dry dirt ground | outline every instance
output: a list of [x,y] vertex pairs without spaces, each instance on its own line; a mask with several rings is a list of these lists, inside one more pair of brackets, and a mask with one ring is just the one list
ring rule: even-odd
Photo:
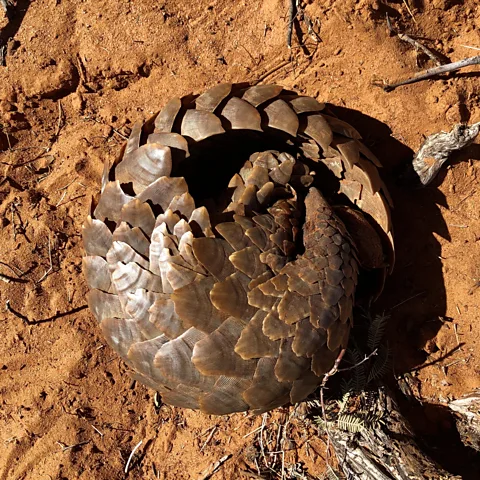
[[[315,33],[308,34],[305,20],[294,30],[292,50],[287,49],[288,0],[215,0],[15,0],[8,19],[0,7],[0,45],[4,59],[0,72],[0,274],[0,420],[0,479],[196,479],[221,458],[230,455],[214,475],[214,479],[281,477],[282,454],[270,453],[280,447],[284,452],[284,478],[294,478],[293,468],[320,479],[326,472],[326,445],[313,429],[289,418],[292,409],[282,409],[262,418],[241,414],[217,418],[165,406],[156,409],[152,392],[130,380],[125,367],[105,344],[85,301],[86,286],[81,273],[81,225],[88,212],[91,195],[98,190],[103,161],[115,157],[134,120],[150,117],[172,96],[201,91],[220,82],[250,81],[261,77],[342,107],[338,113],[361,131],[367,145],[385,162],[384,178],[391,187],[396,206],[394,215],[398,265],[375,309],[390,314],[389,332],[396,376],[408,372],[424,405],[411,411],[416,427],[446,466],[470,479],[452,422],[441,406],[480,385],[480,288],[480,194],[478,186],[480,147],[476,144],[463,151],[429,188],[412,191],[396,185],[400,166],[409,162],[425,135],[448,129],[460,121],[480,122],[480,81],[478,68],[472,67],[452,75],[399,88],[388,94],[372,82],[405,78],[434,65],[426,56],[387,30],[386,12],[395,30],[411,34],[451,62],[479,53],[464,46],[480,47],[480,7],[475,0],[313,0],[306,2],[305,12]],[[126,474],[124,470],[129,454],[142,441]],[[268,458],[262,458],[259,431]]]

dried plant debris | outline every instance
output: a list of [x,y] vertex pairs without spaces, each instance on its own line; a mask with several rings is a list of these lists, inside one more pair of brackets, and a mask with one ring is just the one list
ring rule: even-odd
[[448,407],[456,413],[456,422],[459,433],[463,443],[468,446],[480,452],[480,389],[476,389],[476,390],[465,396],[449,403]]
[[455,62],[443,65],[437,66],[419,73],[413,77],[408,79],[389,84],[388,83],[384,84],[376,83],[375,84],[383,88],[385,92],[390,92],[401,86],[415,83],[436,77],[441,74],[453,72],[466,67],[480,64],[480,55],[468,58]]
[[414,479],[419,480],[460,479],[461,477],[449,474],[433,461],[422,453],[417,444],[411,427],[400,413],[391,392],[384,388],[360,394],[335,403],[331,401],[327,408],[327,414],[337,411],[327,422],[321,417],[316,417],[315,420],[321,431],[327,435],[328,441],[333,447],[341,469],[347,478],[362,480],[395,480]]
[[471,144],[480,132],[480,122],[470,126],[461,124],[455,126],[450,133],[442,132],[428,136],[413,159],[412,166],[422,185],[428,185],[435,177],[444,163],[447,161],[451,153],[462,149]]
[[[350,349],[345,357],[353,366],[337,370],[349,374],[341,381],[343,396],[339,399],[309,401],[308,404],[320,433],[326,435],[328,444],[333,446],[338,463],[338,469],[342,471],[346,478],[362,480],[395,480],[414,479],[418,480],[461,479],[448,473],[420,450],[412,429],[397,407],[393,393],[385,386],[375,387],[372,381],[389,372],[390,358],[387,344],[384,339],[388,317],[379,315],[373,319],[367,316],[369,323],[366,335],[352,335]],[[327,456],[327,467],[331,467]],[[338,475],[331,478],[342,478]]]

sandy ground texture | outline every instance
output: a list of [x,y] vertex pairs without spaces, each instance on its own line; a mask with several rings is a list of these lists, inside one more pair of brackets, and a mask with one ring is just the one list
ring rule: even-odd
[[[409,190],[396,184],[399,173],[427,134],[450,129],[456,122],[480,122],[480,81],[478,67],[470,67],[456,74],[399,88],[388,93],[373,83],[402,79],[434,65],[429,58],[387,30],[386,13],[396,31],[413,35],[449,62],[478,54],[480,43],[480,8],[475,0],[317,0],[305,2],[305,15],[293,33],[292,50],[286,44],[289,2],[282,0],[176,0],[13,0],[9,19],[0,6],[0,163],[0,337],[0,480],[55,479],[206,479],[217,461],[224,461],[212,478],[283,478],[297,478],[321,478],[326,472],[326,444],[313,429],[297,419],[293,408],[284,408],[262,417],[240,414],[227,417],[211,417],[167,406],[155,407],[154,392],[132,382],[124,366],[103,340],[92,315],[86,310],[86,287],[81,272],[81,225],[89,210],[91,195],[98,191],[103,161],[115,158],[133,122],[153,115],[170,97],[199,92],[222,81],[237,82],[263,78],[340,106],[340,114],[361,132],[366,143],[385,163],[384,176],[394,197],[398,265],[375,309],[390,314],[389,334],[396,375],[407,373],[424,405],[412,412],[416,427],[447,467],[456,473],[467,471],[451,417],[445,413],[444,404],[480,385],[480,287],[480,192],[478,185],[480,146],[474,144],[458,155],[433,184],[424,190]],[[127,474],[123,473],[130,453],[141,440]]]

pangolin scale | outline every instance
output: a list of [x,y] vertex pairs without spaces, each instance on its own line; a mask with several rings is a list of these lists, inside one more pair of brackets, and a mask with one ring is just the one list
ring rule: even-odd
[[393,265],[393,243],[389,195],[378,173],[379,161],[362,143],[358,131],[333,115],[323,103],[273,85],[220,84],[200,95],[171,99],[159,113],[145,123],[136,123],[117,163],[105,166],[101,194],[93,200],[92,210],[83,227],[84,249],[83,270],[90,289],[87,300],[108,343],[132,369],[134,378],[160,393],[165,403],[218,415],[247,410],[261,413],[280,406],[301,401],[316,389],[348,341],[357,286],[362,279],[361,271],[375,272],[364,289],[374,297],[381,289],[386,274]]

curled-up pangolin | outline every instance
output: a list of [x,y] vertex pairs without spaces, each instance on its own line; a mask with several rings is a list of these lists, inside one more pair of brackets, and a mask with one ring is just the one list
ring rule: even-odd
[[164,402],[217,415],[247,410],[260,413],[290,402],[300,402],[316,389],[348,340],[357,284],[366,283],[361,290],[375,296],[381,290],[385,276],[394,263],[388,194],[378,174],[379,162],[361,142],[359,132],[330,113],[321,102],[271,85],[254,86],[221,84],[198,96],[171,99],[154,119],[135,125],[118,162],[105,167],[102,189],[83,228],[85,250],[84,271],[89,287],[88,302],[109,344],[134,371],[134,378],[161,393]]

